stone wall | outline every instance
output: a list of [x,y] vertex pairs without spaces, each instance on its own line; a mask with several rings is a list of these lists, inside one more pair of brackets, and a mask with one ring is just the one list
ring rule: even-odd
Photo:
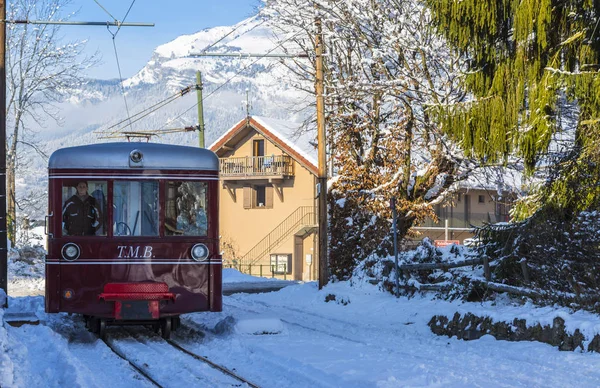
[[[566,333],[564,320],[559,317],[554,318],[552,326],[536,324],[528,327],[525,319],[515,319],[511,322],[493,322],[490,317],[481,317],[468,313],[463,316],[457,312],[452,319],[441,315],[436,315],[429,321],[428,325],[433,332],[438,335],[455,336],[460,339],[471,340],[477,339],[487,334],[494,336],[497,340],[518,341],[537,341],[556,346],[563,351],[571,351],[576,350],[600,352],[600,335],[595,335],[591,340],[586,338],[577,328],[573,334]],[[584,347],[587,342],[587,349]]]

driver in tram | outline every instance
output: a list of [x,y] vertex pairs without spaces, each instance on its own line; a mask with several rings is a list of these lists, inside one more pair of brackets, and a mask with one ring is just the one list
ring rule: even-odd
[[97,230],[101,227],[101,215],[97,201],[93,196],[88,195],[88,186],[86,181],[79,181],[76,187],[77,192],[64,203],[62,212],[63,222],[63,233],[67,235],[78,236],[91,235],[95,235]]

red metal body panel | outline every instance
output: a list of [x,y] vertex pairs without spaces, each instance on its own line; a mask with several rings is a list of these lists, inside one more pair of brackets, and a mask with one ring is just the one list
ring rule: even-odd
[[[48,252],[46,259],[46,311],[50,313],[67,312],[107,318],[120,316],[121,301],[136,299],[132,293],[124,291],[132,286],[116,286],[120,291],[115,292],[115,287],[109,284],[165,284],[161,287],[156,286],[153,297],[147,299],[157,301],[148,305],[155,319],[157,312],[163,317],[201,311],[222,311],[222,261],[219,254],[218,215],[218,171],[213,171],[103,170],[50,170],[49,172],[49,189]],[[163,210],[166,204],[163,196],[159,194],[159,216],[160,236],[113,236],[109,227],[107,236],[62,236],[61,217],[62,205],[62,183],[64,179],[84,178],[88,180],[136,180],[141,176],[158,180],[160,193],[165,193],[165,181],[171,181],[207,178],[208,190],[208,236],[165,236]],[[197,262],[191,258],[191,247],[198,243],[205,243],[211,253],[205,261]],[[61,249],[67,243],[76,243],[80,248],[80,257],[73,261],[66,261],[61,254]],[[112,183],[108,187],[107,216],[112,218]],[[173,298],[173,302],[158,302],[166,297]],[[115,293],[128,298],[116,297]],[[64,296],[68,291],[69,299]]]
[[169,289],[167,283],[109,283],[104,286],[104,291],[97,297],[101,300],[108,301],[137,300],[170,300],[174,301],[176,295],[168,291]]

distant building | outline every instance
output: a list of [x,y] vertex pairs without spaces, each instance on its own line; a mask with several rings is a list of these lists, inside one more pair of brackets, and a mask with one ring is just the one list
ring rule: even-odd
[[509,222],[510,218],[509,214],[517,197],[514,192],[506,191],[500,194],[495,191],[491,191],[484,188],[463,188],[458,189],[456,193],[444,204],[434,206],[438,222],[429,219],[424,223],[415,227],[421,234],[418,240],[428,237],[432,240],[454,240],[463,243],[465,239],[474,237],[473,226],[481,226],[487,223]]
[[287,138],[299,125],[283,121],[259,117],[249,116],[228,130],[209,147],[220,158],[220,221],[221,247],[225,264],[232,265],[244,272],[256,275],[301,280],[315,280],[318,274],[316,192],[317,163],[307,151],[310,147],[307,140],[304,150],[299,145],[301,141],[293,143]]

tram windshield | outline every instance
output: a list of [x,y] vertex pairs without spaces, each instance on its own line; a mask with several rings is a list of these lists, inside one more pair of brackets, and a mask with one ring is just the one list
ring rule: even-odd
[[62,212],[62,231],[64,236],[106,236],[106,197],[107,181],[99,181],[73,180],[64,182],[62,188],[62,199],[63,203]]
[[166,185],[165,234],[173,236],[179,235],[188,236],[206,236],[207,232],[208,222],[206,210],[207,200],[207,185],[205,182],[185,181],[168,181]]
[[113,187],[113,236],[158,236],[159,232],[158,227],[158,187],[159,185],[157,181],[115,181]]

